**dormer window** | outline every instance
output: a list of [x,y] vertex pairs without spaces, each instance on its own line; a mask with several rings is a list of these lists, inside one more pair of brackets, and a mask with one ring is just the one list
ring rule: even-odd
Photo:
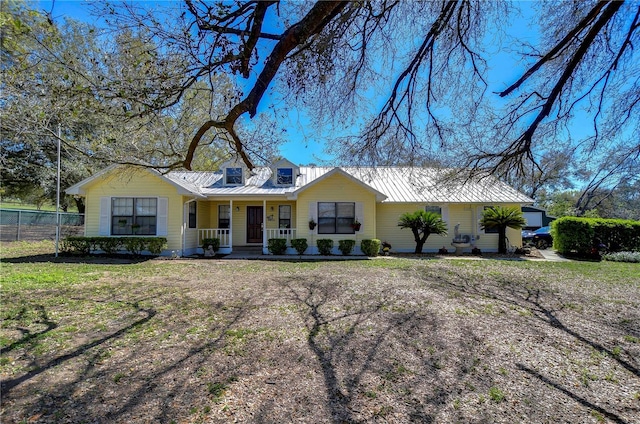
[[227,185],[239,185],[243,184],[242,168],[239,167],[235,168],[226,168],[225,183]]
[[293,185],[293,169],[291,168],[277,168],[276,177],[276,184],[279,185]]

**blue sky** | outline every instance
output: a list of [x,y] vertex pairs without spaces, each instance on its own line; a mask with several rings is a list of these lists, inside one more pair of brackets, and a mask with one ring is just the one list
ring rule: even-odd
[[[288,119],[282,123],[287,129],[287,137],[290,141],[281,146],[281,154],[292,162],[300,164],[316,163],[320,164],[324,162],[331,163],[333,158],[325,152],[322,142],[323,137],[315,137],[312,129],[307,125],[308,117],[303,112],[289,112]],[[494,52],[490,52],[488,81],[490,93],[504,88],[517,79],[522,74],[526,63],[514,63],[513,54],[500,49],[497,45]],[[79,0],[41,0],[32,2],[36,7],[47,12],[51,11],[54,19],[61,19],[66,16],[81,21],[94,22],[95,18],[90,15],[87,2]],[[516,35],[520,41],[528,41],[534,44],[537,36],[535,29],[531,23],[533,16],[529,3],[524,2],[521,4],[523,11],[523,15],[512,22],[512,33]],[[263,110],[271,103],[268,92],[262,100],[259,110]],[[161,7],[162,5],[177,4],[175,0],[161,0],[147,3],[154,3]],[[589,131],[586,124],[577,126],[576,131],[581,132]],[[488,94],[489,98],[493,96],[498,101],[497,95]]]

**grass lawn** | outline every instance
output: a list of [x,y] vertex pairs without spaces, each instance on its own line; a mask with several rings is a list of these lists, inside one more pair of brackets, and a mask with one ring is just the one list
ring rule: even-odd
[[131,261],[103,258],[52,258],[53,244],[47,242],[2,244],[2,324],[0,329],[2,394],[1,422],[16,422],[298,422],[321,423],[364,422],[588,422],[640,423],[640,264],[579,262],[556,263],[523,261],[389,258],[348,262],[287,262],[228,260],[178,260],[160,259]]

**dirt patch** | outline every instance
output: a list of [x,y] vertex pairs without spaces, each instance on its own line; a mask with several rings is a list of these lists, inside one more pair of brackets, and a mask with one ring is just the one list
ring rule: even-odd
[[350,262],[286,263],[254,260],[156,260],[132,264],[47,264],[66,268],[59,285],[37,286],[26,277],[45,264],[9,263],[4,300],[2,375],[3,385],[2,422],[307,422],[311,423],[358,422],[640,422],[640,283],[629,264],[585,263],[577,267],[558,263],[484,260],[480,261],[421,260],[398,258]]

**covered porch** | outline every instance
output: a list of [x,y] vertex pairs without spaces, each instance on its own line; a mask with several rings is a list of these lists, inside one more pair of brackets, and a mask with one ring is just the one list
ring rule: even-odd
[[[232,199],[199,201],[197,207],[197,247],[202,246],[203,240],[209,238],[216,238],[220,240],[219,253],[228,254],[232,252],[235,247],[261,247],[264,254],[268,253],[267,241],[272,238],[278,238],[287,240],[287,246],[291,247],[291,240],[299,236],[296,226],[296,202],[282,198],[272,199],[255,200],[249,199]],[[307,235],[305,231],[302,237]]]

